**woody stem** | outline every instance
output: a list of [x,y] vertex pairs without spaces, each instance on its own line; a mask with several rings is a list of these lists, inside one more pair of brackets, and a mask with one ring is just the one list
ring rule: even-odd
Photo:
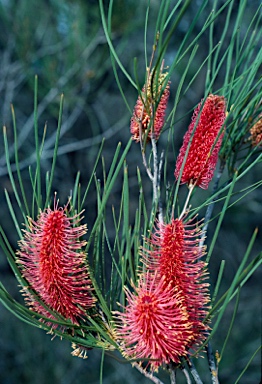
[[191,373],[192,377],[193,377],[196,384],[203,384],[203,383],[193,363],[190,359],[187,359],[187,364]]
[[158,384],[164,384],[163,382],[156,377],[151,373],[148,372],[142,368],[142,366],[137,363],[133,363],[133,366],[142,374],[147,378],[153,382],[153,383]]
[[179,221],[182,218],[186,211],[192,194],[193,190],[195,186],[195,184],[189,184],[188,189],[189,189],[187,197],[182,211],[179,217]]
[[161,172],[163,160],[163,155],[161,155],[160,161],[159,163],[158,158],[157,147],[154,132],[153,130],[151,140],[153,156],[153,168],[154,166],[153,175],[153,181],[152,179],[153,187],[153,197],[154,203],[155,201],[158,206],[159,214],[158,218],[160,222],[163,222],[163,215],[161,199],[160,194],[160,186]]

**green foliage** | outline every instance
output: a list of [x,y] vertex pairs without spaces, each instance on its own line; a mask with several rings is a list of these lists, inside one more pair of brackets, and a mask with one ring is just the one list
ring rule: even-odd
[[[0,231],[0,245],[19,284],[25,288],[28,284],[17,265],[14,239],[23,239],[22,224],[28,225],[28,216],[36,219],[40,211],[51,205],[55,191],[61,192],[63,202],[69,195],[73,212],[87,211],[89,229],[86,249],[92,282],[97,300],[96,306],[78,326],[73,324],[45,305],[35,291],[31,291],[36,300],[47,308],[55,319],[50,321],[61,326],[55,329],[38,320],[44,317],[32,311],[12,296],[4,284],[0,282],[0,300],[7,309],[24,322],[50,332],[83,348],[96,348],[104,350],[117,350],[120,346],[113,329],[114,311],[127,303],[123,288],[137,282],[141,248],[147,247],[145,240],[154,229],[156,219],[160,212],[166,222],[183,211],[185,198],[184,188],[175,183],[173,174],[179,143],[195,104],[210,93],[222,95],[227,99],[228,113],[225,125],[226,131],[220,153],[220,162],[211,192],[195,191],[191,198],[188,217],[192,218],[197,214],[205,219],[204,225],[208,232],[207,261],[211,275],[211,306],[207,320],[213,320],[209,337],[196,353],[201,351],[210,340],[220,343],[220,355],[215,363],[222,370],[232,333],[238,325],[238,314],[247,284],[261,266],[262,254],[256,240],[258,220],[256,200],[261,188],[261,148],[251,146],[249,138],[251,126],[262,112],[260,70],[262,58],[261,6],[251,11],[245,1],[215,1],[211,10],[209,1],[202,1],[196,10],[192,1],[143,2],[137,7],[134,2],[108,1],[90,2],[69,1],[33,2],[29,13],[27,1],[0,7],[0,17],[3,22],[2,46],[8,37],[17,44],[8,46],[9,53],[20,66],[15,79],[24,71],[24,80],[27,84],[24,103],[18,109],[11,107],[12,132],[7,123],[3,130],[3,140],[5,169],[10,187],[5,189],[6,204],[17,235],[12,235],[3,222]],[[107,107],[105,114],[110,112],[110,93],[113,75],[127,109],[131,114],[135,99],[129,95],[135,90],[140,96],[149,66],[157,80],[163,61],[169,72],[156,101],[157,106],[167,82],[171,81],[171,104],[160,141],[146,148],[142,144],[137,153],[127,132],[120,132],[118,143],[111,141],[118,128],[111,130],[109,120],[103,123],[103,105]],[[83,158],[89,162],[80,173],[77,168],[69,185],[59,186],[59,169],[64,168],[62,149],[65,154],[72,136],[68,132],[74,125],[65,128],[64,114],[69,119],[79,105],[81,110],[76,119],[85,121],[80,130],[74,151],[89,147],[95,148],[96,153]],[[253,211],[252,232],[245,235],[246,247],[234,262],[234,245],[225,250],[221,237],[234,208],[240,206],[254,196],[254,203],[247,214]],[[130,48],[129,37],[144,21],[142,35],[144,52],[137,46],[132,54],[140,53],[133,63],[129,62],[130,52],[125,58],[125,51]],[[241,364],[235,366],[234,379],[236,384],[245,374],[260,348],[254,341],[253,349]],[[28,99],[33,114],[24,134],[25,126],[16,123]],[[40,122],[41,115],[48,113],[55,120],[51,122],[53,132]],[[225,318],[230,322],[221,342],[217,335]],[[92,101],[101,94],[107,100],[100,102],[98,110],[92,107]],[[124,115],[124,121],[119,127],[127,126],[129,118]],[[103,378],[103,354],[100,375],[101,383]],[[234,267],[234,276],[230,276],[231,262]],[[105,35],[101,34],[100,16]],[[85,133],[91,141],[86,146]],[[20,99],[18,93],[15,98],[16,104]],[[128,19],[136,19],[134,26]],[[233,254],[227,261],[226,253]],[[33,88],[34,97],[28,97]],[[58,94],[64,91],[58,103]],[[229,376],[224,382],[233,382]],[[11,20],[11,33],[7,30]],[[43,15],[39,20],[35,14]]]

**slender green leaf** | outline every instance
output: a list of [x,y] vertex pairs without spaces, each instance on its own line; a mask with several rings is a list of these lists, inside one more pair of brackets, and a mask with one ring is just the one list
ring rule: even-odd
[[256,355],[262,348],[261,344],[255,351],[248,362],[243,370],[237,379],[234,384],[240,383],[239,382],[240,380],[250,365]]
[[59,142],[60,135],[62,124],[62,115],[64,99],[64,95],[62,94],[60,98],[59,114],[57,130],[55,143],[54,150],[52,165],[51,169],[50,176],[48,179],[47,192],[45,204],[45,208],[47,208],[48,205],[50,200],[50,197],[52,186],[55,170],[56,161],[57,157]]

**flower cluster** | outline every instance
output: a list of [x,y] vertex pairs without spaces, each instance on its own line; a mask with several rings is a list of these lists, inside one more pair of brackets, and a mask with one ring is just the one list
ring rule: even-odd
[[[121,345],[122,353],[127,357],[133,359],[145,359],[152,370],[157,370],[162,364],[179,363],[182,357],[187,355],[206,338],[209,327],[206,321],[210,299],[208,289],[208,285],[205,281],[207,277],[207,265],[202,259],[205,253],[203,242],[205,236],[202,229],[202,222],[198,222],[195,218],[187,221],[186,214],[182,213],[179,219],[172,219],[170,223],[158,222],[154,231],[146,241],[146,245],[142,253],[142,268],[139,273],[138,286],[132,284],[133,292],[126,287],[127,304],[122,312],[117,312],[116,321],[117,334]],[[206,189],[214,173],[224,132],[223,128],[226,117],[226,103],[224,97],[211,94],[206,99],[201,101],[195,110],[188,130],[185,135],[176,164],[175,175],[176,179],[191,186],[197,186]],[[151,131],[147,131],[151,116],[148,111],[146,103],[138,99],[131,122],[131,131],[134,140],[139,141],[145,134],[151,138]],[[158,124],[157,120],[154,125],[156,138],[159,138]],[[167,101],[163,92],[163,105]],[[160,119],[161,123],[161,128],[164,120]]]
[[205,255],[205,247],[200,243],[204,235],[200,228],[201,223],[191,220],[186,223],[181,219],[173,219],[170,224],[158,224],[158,227],[151,240],[154,248],[149,256],[152,267],[156,268],[160,271],[160,275],[165,277],[166,282],[172,287],[180,292],[183,304],[188,314],[191,327],[192,337],[191,344],[198,342],[203,336],[202,331],[206,331],[206,325],[202,324],[206,314],[206,309],[204,309],[209,300],[208,289],[208,284],[204,283],[206,275],[206,264],[200,260]]
[[142,359],[148,359],[152,369],[156,369],[164,363],[168,363],[172,360],[178,362],[178,357],[186,354],[186,343],[190,341],[191,337],[190,324],[188,321],[188,315],[182,304],[180,295],[171,286],[167,285],[164,276],[160,279],[158,273],[152,274],[148,272],[141,275],[138,283],[138,287],[134,287],[134,293],[126,288],[126,294],[128,302],[124,313],[118,313],[117,324],[117,334],[121,344],[123,355],[129,358]]
[[198,105],[194,112],[191,123],[184,137],[182,146],[179,153],[176,164],[175,175],[177,181],[181,175],[180,182],[198,186],[204,189],[208,188],[209,183],[213,176],[217,161],[219,152],[223,137],[223,127],[226,116],[226,103],[224,97],[211,94],[209,94],[205,101],[202,100]]
[[133,140],[137,142],[144,141],[144,140],[149,141],[153,136],[156,141],[159,137],[164,124],[164,118],[170,92],[169,91],[169,83],[165,84],[167,73],[161,73],[160,74],[153,76],[151,72],[148,77],[147,82],[144,86],[135,106],[131,120],[130,129]]
[[[157,222],[154,232],[148,238],[141,258],[142,268],[139,272],[138,284],[125,289],[127,304],[122,312],[116,312],[116,330],[113,338],[117,339],[124,356],[133,359],[145,359],[152,370],[157,370],[162,364],[177,363],[193,349],[203,341],[207,334],[208,326],[206,322],[209,299],[206,264],[202,260],[204,253],[202,223],[195,219],[187,220],[185,213],[178,219],[172,219],[169,223]],[[48,208],[40,212],[36,221],[30,218],[22,240],[20,241],[17,261],[24,277],[28,283],[28,287],[24,287],[26,301],[32,310],[49,319],[48,325],[55,329],[55,312],[77,325],[86,315],[86,311],[93,307],[95,302],[85,254],[82,250],[86,243],[79,239],[87,233],[86,225],[81,225],[81,214],[70,215],[69,202],[63,209],[55,199],[54,209]],[[205,101],[200,103],[195,111],[177,160],[175,175],[181,182],[206,188],[213,175],[223,135],[223,127],[226,115],[225,98],[210,94]],[[158,139],[164,123],[164,118],[169,92],[169,84],[165,81],[167,74],[160,73],[156,81],[151,72],[136,105],[131,122],[131,133],[135,141]],[[85,357],[87,352],[76,345],[73,354]]]
[[200,243],[203,234],[199,228],[199,223],[191,221],[185,224],[182,219],[177,219],[168,224],[159,224],[151,238],[147,240],[149,250],[144,250],[142,260],[146,272],[141,271],[138,287],[134,287],[133,294],[126,288],[127,303],[124,313],[118,313],[117,324],[119,337],[122,341],[123,354],[131,358],[141,358],[148,359],[152,370],[156,369],[163,364],[167,364],[171,362],[179,363],[182,356],[186,356],[191,348],[205,338],[208,327],[204,322],[207,312],[207,305],[209,301],[208,284],[204,282],[207,274],[205,263],[199,259],[204,255],[204,248]]
[[[86,225],[79,225],[81,220],[80,213],[70,217],[67,213],[67,206],[58,208],[58,202],[54,202],[54,209],[48,208],[40,213],[36,221],[29,218],[28,227],[24,232],[24,238],[19,243],[19,248],[17,261],[29,286],[24,288],[25,297],[27,302],[32,310],[50,319],[54,319],[54,316],[49,312],[47,308],[57,312],[65,318],[70,320],[74,324],[78,324],[80,318],[84,317],[87,310],[93,306],[95,301],[92,291],[86,260],[86,256],[82,249],[86,242],[79,239],[87,233]],[[33,291],[38,295],[43,304],[37,300]],[[53,328],[57,327],[53,324]]]

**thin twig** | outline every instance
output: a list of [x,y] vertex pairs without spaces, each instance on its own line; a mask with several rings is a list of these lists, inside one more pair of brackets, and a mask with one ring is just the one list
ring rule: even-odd
[[[126,116],[124,116],[106,131],[91,138],[81,140],[62,145],[58,148],[58,156],[64,154],[72,152],[77,151],[91,147],[101,144],[103,138],[108,139],[106,138],[111,138],[119,131],[123,128],[126,122]],[[27,167],[32,164],[36,162],[36,155],[37,154],[33,153],[23,160],[20,161],[19,168],[21,170]],[[44,148],[41,158],[43,160],[49,159],[53,157],[53,148],[48,149]],[[6,175],[8,172],[6,166],[2,168],[0,165],[0,176]],[[12,162],[11,167],[12,171],[16,171],[16,164]]]
[[144,166],[148,175],[148,176],[152,183],[154,178],[152,173],[148,165],[145,152],[145,148],[143,140],[143,129],[142,125],[145,105],[144,106],[144,102],[141,113],[141,116],[139,116],[139,134],[140,138],[139,139],[141,152],[143,163]]
[[195,184],[189,184],[188,188],[189,188],[188,194],[186,200],[182,211],[179,217],[180,220],[184,215],[187,209],[190,199],[192,193],[195,186]]
[[132,365],[142,374],[156,384],[165,384],[151,373],[149,372],[148,372],[141,367],[142,366],[137,363],[133,363]]
[[218,375],[218,369],[215,363],[214,357],[211,344],[209,341],[206,347],[207,354],[209,366],[210,371],[211,375],[211,380],[212,384],[219,384]]
[[172,384],[176,384],[176,373],[175,368],[171,367],[170,368],[170,383]]
[[161,153],[159,164],[158,173],[158,183],[160,186],[161,176],[162,169],[164,162],[164,152],[165,154],[164,149]]
[[193,377],[196,384],[203,384],[203,383],[193,363],[190,359],[187,359],[187,364],[191,373],[192,377]]
[[[161,176],[162,169],[164,161],[164,151],[162,151],[160,158],[158,170],[158,186],[160,189]],[[159,191],[159,222],[162,223],[163,223],[163,210],[161,197],[160,192],[160,190]]]
[[[63,89],[70,79],[78,72],[81,67],[81,61],[79,60],[74,63],[74,64],[64,75],[60,77],[55,87],[49,90],[45,97],[41,101],[38,106],[38,117],[40,117],[46,109],[49,104],[61,93],[61,89]],[[100,29],[96,35],[82,53],[81,57],[87,60],[97,47],[99,45],[106,42],[106,38],[102,34]],[[31,131],[34,124],[34,113],[32,113],[24,124],[23,129],[19,134],[18,141],[18,149],[23,145]],[[1,156],[0,161],[1,165],[5,164],[5,156]],[[12,145],[9,150],[10,150],[10,157],[14,152],[14,146]]]
[[189,374],[185,368],[186,367],[182,366],[181,369],[186,378],[187,382],[187,384],[192,384],[192,382],[190,378]]
[[152,136],[151,141],[152,144],[153,158],[154,169],[153,174],[153,195],[154,201],[158,201],[159,196],[159,186],[158,182],[159,178],[158,171],[158,157],[157,150],[156,141],[154,137],[154,132],[152,132]]
[[[145,152],[144,148],[143,148],[141,143],[142,139],[140,139],[141,149],[141,153],[144,166],[146,170],[146,172],[149,178],[152,182],[153,184],[154,180],[154,177],[151,171],[150,170],[149,166],[148,166]],[[141,124],[142,127],[142,123],[140,122],[138,123]]]

